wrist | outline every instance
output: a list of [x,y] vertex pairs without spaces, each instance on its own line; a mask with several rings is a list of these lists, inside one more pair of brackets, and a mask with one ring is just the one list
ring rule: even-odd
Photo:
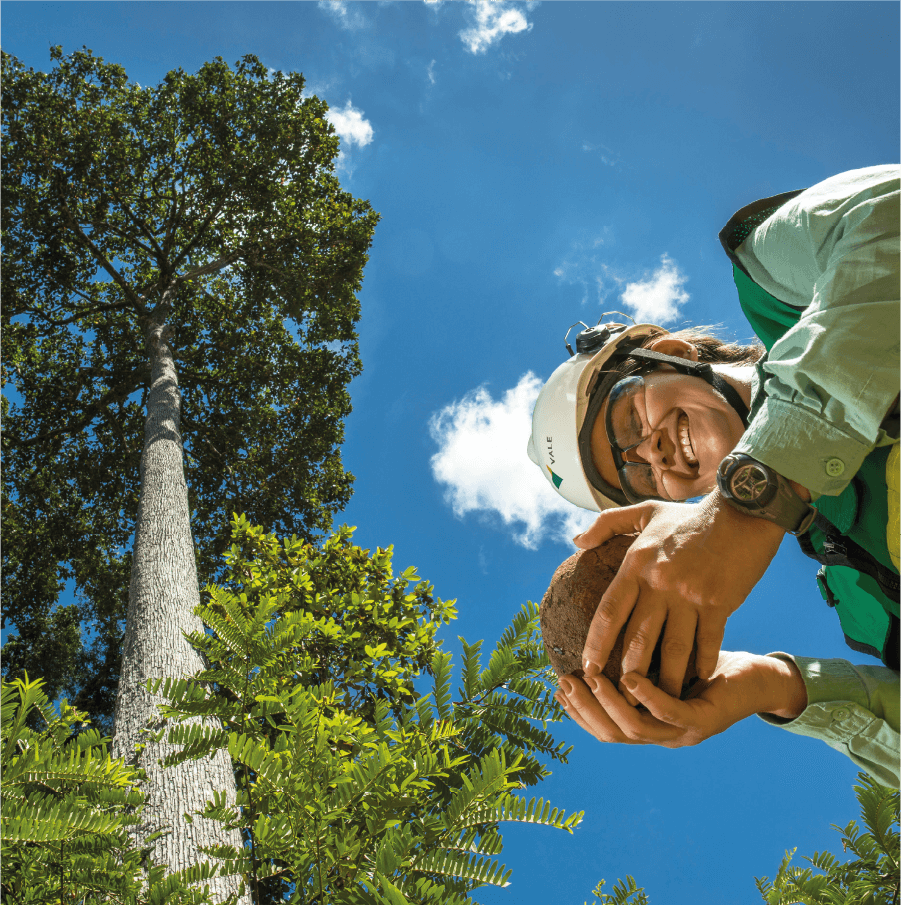
[[757,537],[771,539],[778,544],[786,533],[786,529],[774,522],[754,516],[731,505],[725,498],[719,488],[715,488],[705,499],[704,504],[709,515],[719,524],[731,524],[743,532],[750,532]]
[[794,534],[802,534],[808,529],[816,513],[809,504],[810,494],[800,485],[787,479],[768,465],[744,453],[733,452],[726,456],[720,464],[717,473],[717,486],[724,500],[733,508],[750,516],[771,522]]
[[777,657],[765,656],[759,658],[764,690],[761,699],[766,704],[758,712],[784,719],[796,719],[807,707],[807,690],[802,676],[795,662]]

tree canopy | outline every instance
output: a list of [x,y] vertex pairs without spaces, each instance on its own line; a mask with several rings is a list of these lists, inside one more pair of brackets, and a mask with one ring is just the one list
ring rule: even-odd
[[[217,58],[192,75],[175,69],[158,86],[142,87],[86,49],[67,56],[54,47],[51,72],[35,72],[4,52],[2,96],[3,182],[3,405],[4,620],[16,627],[3,652],[5,676],[41,675],[50,698],[64,693],[107,729],[115,697],[138,491],[148,370],[143,339],[150,324],[171,325],[181,392],[186,475],[201,584],[214,578],[229,536],[228,518],[235,510],[273,531],[312,540],[330,529],[332,516],[349,501],[353,477],[343,469],[339,448],[350,403],[348,383],[361,370],[355,328],[360,312],[357,296],[377,216],[367,204],[342,190],[333,171],[339,145],[322,100],[304,94],[303,76],[269,71],[251,55],[231,67]],[[66,582],[76,591],[75,604],[58,605]]]

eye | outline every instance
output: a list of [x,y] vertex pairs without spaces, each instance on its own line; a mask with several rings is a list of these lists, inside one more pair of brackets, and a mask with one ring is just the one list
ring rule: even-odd
[[643,394],[636,393],[630,399],[629,421],[630,427],[631,437],[636,440],[645,438],[649,434],[649,430],[646,431],[647,421],[643,407],[639,408],[640,403],[639,398],[643,403]]

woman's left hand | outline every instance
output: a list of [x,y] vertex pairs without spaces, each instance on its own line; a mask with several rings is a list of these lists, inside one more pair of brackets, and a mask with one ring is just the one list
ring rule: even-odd
[[609,680],[602,676],[583,679],[572,675],[561,678],[557,699],[570,715],[581,727],[601,741],[631,744],[654,744],[671,748],[695,745],[754,713],[765,712],[791,718],[798,716],[807,705],[806,688],[797,667],[780,659],[741,652],[722,651],[713,676],[706,682],[700,680],[688,699],[680,700],[665,693],[646,678],[635,673],[625,674],[621,683],[636,697],[643,709],[630,705]]

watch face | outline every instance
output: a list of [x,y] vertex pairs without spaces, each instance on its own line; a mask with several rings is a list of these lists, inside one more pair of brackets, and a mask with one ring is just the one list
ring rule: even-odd
[[768,474],[759,464],[746,462],[738,466],[729,478],[729,487],[736,500],[743,502],[758,502],[766,491],[770,483]]

